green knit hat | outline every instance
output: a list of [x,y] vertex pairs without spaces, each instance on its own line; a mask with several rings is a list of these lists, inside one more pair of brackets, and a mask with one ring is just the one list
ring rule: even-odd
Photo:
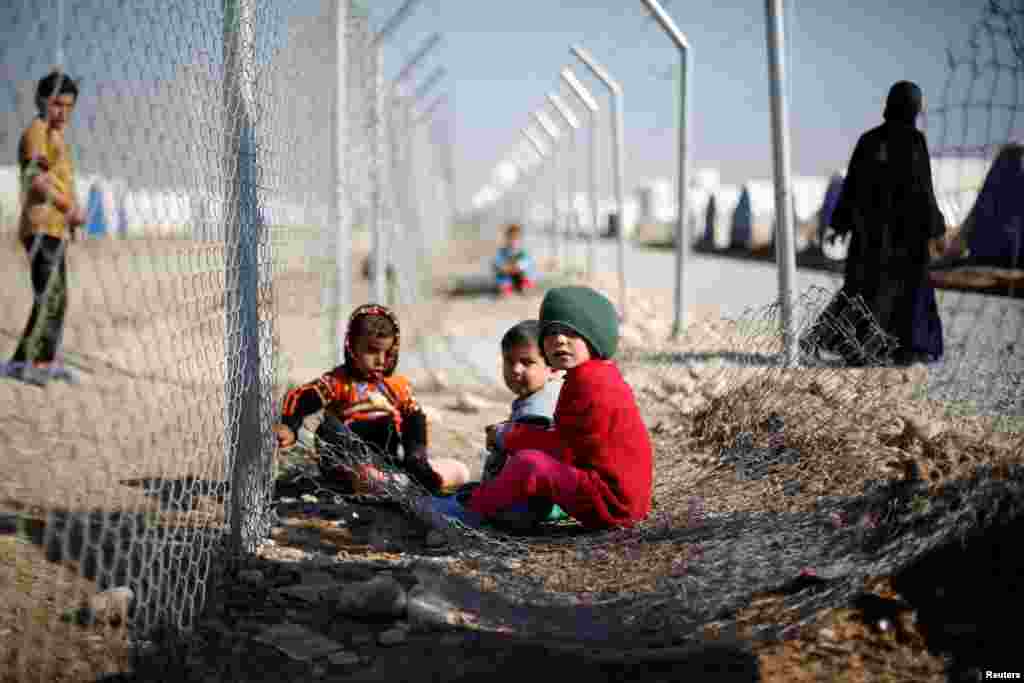
[[617,349],[619,338],[619,318],[613,304],[603,295],[591,288],[579,286],[567,286],[550,289],[545,295],[541,305],[539,317],[542,326],[541,333],[543,339],[545,326],[554,323],[561,323],[575,330],[587,341],[598,358],[607,359],[613,357]]

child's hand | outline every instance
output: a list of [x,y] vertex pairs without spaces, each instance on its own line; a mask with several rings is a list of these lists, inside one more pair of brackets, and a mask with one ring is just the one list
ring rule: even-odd
[[272,428],[277,439],[278,446],[283,449],[288,448],[295,444],[296,440],[296,435],[289,427],[283,424],[275,424]]
[[68,216],[68,222],[71,227],[77,227],[85,224],[87,217],[86,211],[80,207],[74,207]]

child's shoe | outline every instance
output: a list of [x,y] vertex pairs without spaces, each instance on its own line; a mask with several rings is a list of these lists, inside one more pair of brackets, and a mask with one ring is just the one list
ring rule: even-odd
[[524,293],[528,291],[533,289],[536,285],[535,281],[523,276],[519,283],[519,290]]
[[511,296],[513,292],[513,288],[512,284],[508,283],[502,283],[498,285],[498,293],[499,297],[506,297]]

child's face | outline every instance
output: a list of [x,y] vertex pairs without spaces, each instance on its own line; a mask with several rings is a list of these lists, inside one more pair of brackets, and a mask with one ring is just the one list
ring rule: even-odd
[[391,350],[395,342],[394,337],[382,337],[363,335],[354,340],[352,351],[353,360],[357,370],[366,377],[375,379],[381,377],[387,365]]
[[542,340],[544,351],[554,370],[568,370],[578,366],[590,360],[592,356],[585,340],[570,328],[557,324],[545,328]]
[[75,96],[70,94],[63,94],[49,98],[46,104],[45,115],[47,123],[51,129],[60,131],[64,129],[69,122],[75,106]]
[[551,375],[551,369],[545,361],[536,343],[524,343],[515,345],[502,353],[503,359],[503,375],[506,385],[516,396],[521,398],[530,395],[544,387]]

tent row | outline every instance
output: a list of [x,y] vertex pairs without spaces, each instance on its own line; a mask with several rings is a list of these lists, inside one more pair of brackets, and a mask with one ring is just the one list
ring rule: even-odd
[[[225,212],[223,199],[209,192],[140,189],[128,187],[125,183],[96,176],[79,176],[76,180],[76,194],[87,210],[86,232],[92,236],[111,236],[125,238],[166,238],[170,237],[220,241],[224,239]],[[324,225],[328,219],[325,207],[270,200],[264,202],[263,215],[269,226],[295,226]],[[20,212],[20,195],[17,169],[12,166],[0,167],[0,227],[13,230]]]
[[[713,170],[697,171],[688,189],[686,226],[692,240],[717,249],[738,248],[754,251],[771,248],[774,238],[775,214],[775,188],[772,180],[751,180],[741,185],[721,184]],[[992,176],[1008,177],[1014,162],[1004,160],[1018,154],[1021,146],[1008,144],[994,162],[983,158],[957,157],[940,157],[932,159],[933,183],[940,207],[952,232],[957,232],[970,215],[976,215],[982,224],[984,215],[992,223],[992,210],[981,208],[983,197],[996,196],[1002,199],[985,199],[985,206],[1005,206],[1011,200],[1013,182]],[[821,242],[842,189],[845,171],[835,171],[831,177],[793,177],[792,182],[792,209],[798,252]],[[666,180],[656,180],[643,185],[635,193],[633,225],[629,226],[639,240],[649,242],[673,242],[677,203],[674,185]],[[1014,229],[1002,227],[998,229],[1014,234]],[[986,196],[985,186],[1002,190],[990,189]]]

